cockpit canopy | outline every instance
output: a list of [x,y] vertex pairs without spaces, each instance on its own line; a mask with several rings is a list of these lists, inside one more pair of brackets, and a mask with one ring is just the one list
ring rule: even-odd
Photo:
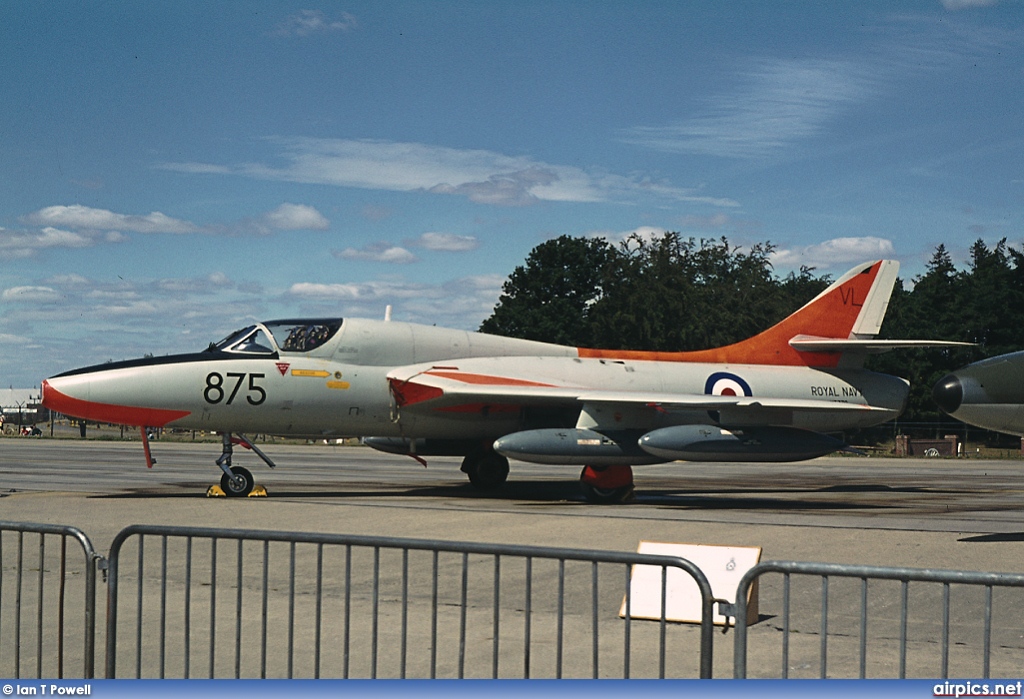
[[320,347],[330,340],[341,327],[343,319],[311,319],[281,320],[255,324],[234,332],[212,346],[210,350],[249,355],[272,355],[278,352],[310,352]]

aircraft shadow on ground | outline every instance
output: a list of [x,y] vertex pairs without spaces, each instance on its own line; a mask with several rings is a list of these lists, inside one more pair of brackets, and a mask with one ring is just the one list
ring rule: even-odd
[[[787,495],[778,495],[780,488],[717,488],[706,485],[687,490],[677,487],[640,487],[636,493],[635,504],[665,508],[721,510],[762,510],[805,511],[894,509],[907,506],[902,500],[889,503],[848,501],[831,496],[826,499],[818,499],[814,494],[874,492],[911,493],[923,491],[919,488],[897,488],[881,485],[833,486],[822,488],[786,490]],[[568,506],[601,507],[587,502],[576,481],[536,480],[510,480],[500,491],[482,492],[467,483],[454,483],[450,485],[412,486],[386,484],[360,483],[351,488],[324,488],[315,484],[293,483],[284,488],[268,485],[268,498],[293,500],[312,499],[358,500],[362,499],[457,498],[545,506]],[[177,483],[175,493],[153,488],[138,488],[129,492],[95,495],[90,497],[110,499],[148,499],[181,498],[192,499],[204,497],[208,483]],[[630,507],[628,503],[609,507]]]
[[960,538],[957,542],[976,543],[997,543],[1024,542],[1024,532],[1016,532],[1014,533],[999,533],[980,535]]

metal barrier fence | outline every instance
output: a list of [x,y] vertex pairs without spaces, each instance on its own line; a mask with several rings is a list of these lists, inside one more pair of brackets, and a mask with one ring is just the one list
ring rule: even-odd
[[[692,562],[675,557],[566,549],[337,535],[179,527],[131,526],[118,533],[110,550],[106,639],[106,676],[112,679],[125,664],[133,677],[526,677],[712,677],[713,597],[706,577]],[[679,569],[695,580],[702,597],[702,622],[699,627],[665,623],[668,570]],[[631,612],[630,572],[633,564],[661,567],[661,621],[636,622]]]
[[[860,679],[870,676],[923,677],[958,677],[995,676],[1013,677],[1020,674],[1020,661],[1024,654],[1024,595],[1012,589],[1024,587],[1024,575],[902,568],[889,568],[780,561],[766,561],[752,568],[740,582],[732,617],[746,619],[748,590],[768,573],[781,573],[781,618],[757,632],[759,639],[781,640],[778,656],[770,649],[759,649],[758,667],[768,668],[781,659],[781,677],[829,677],[829,659],[838,656],[843,667],[857,667]],[[734,649],[734,678],[747,678],[749,629],[743,624],[737,625]],[[761,612],[775,607],[765,601],[765,584],[759,583]],[[1008,588],[997,598],[996,588]],[[934,584],[915,585],[912,592],[910,582]]]
[[[763,562],[744,575],[731,608],[714,599],[704,574],[686,559],[627,553],[354,536],[178,527],[132,526],[117,534],[110,551],[105,647],[106,677],[115,677],[119,666],[135,677],[712,677],[714,603],[735,619],[746,619],[748,592],[758,585],[760,623],[734,628],[733,676],[745,679],[751,666],[763,677],[885,677],[1016,676],[1024,650],[1024,575],[774,561]],[[0,677],[29,677],[93,677],[96,652],[96,571],[105,562],[82,532],[72,527],[0,521]],[[699,626],[669,624],[665,618],[637,621],[630,579],[633,565],[651,565],[661,569],[660,607],[665,610],[671,569],[693,578],[701,595],[703,621]],[[69,537],[79,542],[82,564],[67,547]]]
[[[34,524],[0,521],[0,677],[65,678],[65,671],[81,662],[82,678],[94,677],[96,580],[96,561],[100,559],[86,535],[76,528],[58,525]],[[68,538],[75,540],[83,557],[80,567],[68,558]],[[72,620],[76,614],[83,614],[81,626]],[[81,648],[81,656],[74,649]]]

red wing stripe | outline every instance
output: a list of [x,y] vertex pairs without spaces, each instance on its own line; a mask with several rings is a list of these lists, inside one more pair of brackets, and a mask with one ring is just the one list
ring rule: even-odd
[[453,371],[428,371],[425,375],[439,377],[476,385],[507,386],[536,387],[545,387],[550,388],[555,386],[550,384],[506,377],[486,375]]
[[60,392],[44,381],[42,386],[43,390],[43,405],[52,411],[74,417],[98,422],[147,427],[163,427],[173,421],[190,415],[191,411],[126,406],[88,401],[72,397]]
[[413,405],[425,401],[437,398],[443,395],[443,390],[432,386],[428,386],[410,381],[403,381],[393,378],[389,380],[390,388],[398,407],[403,407]]

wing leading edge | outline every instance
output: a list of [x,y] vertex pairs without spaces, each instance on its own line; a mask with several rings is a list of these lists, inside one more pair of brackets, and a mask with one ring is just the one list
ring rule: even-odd
[[833,400],[731,395],[715,395],[634,390],[597,390],[588,387],[526,381],[518,378],[498,375],[487,376],[473,372],[462,373],[447,367],[440,371],[413,368],[409,371],[397,370],[388,374],[397,405],[402,409],[445,410],[477,404],[520,405],[560,405],[611,404],[657,408],[668,412],[692,410],[775,410],[876,413],[896,412],[887,408],[858,403]]

